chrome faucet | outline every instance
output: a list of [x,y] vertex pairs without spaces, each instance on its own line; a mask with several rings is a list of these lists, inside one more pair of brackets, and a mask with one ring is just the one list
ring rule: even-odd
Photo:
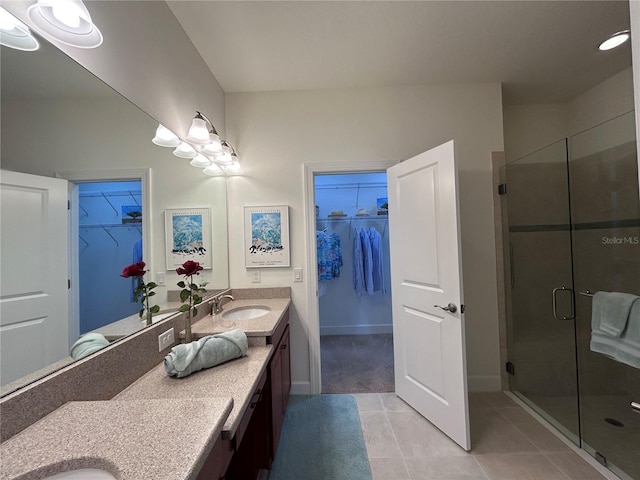
[[212,315],[216,315],[222,312],[222,300],[226,298],[232,300],[230,301],[234,301],[234,297],[231,295],[227,294],[225,295],[217,296],[213,297],[212,302],[211,300],[212,310]]

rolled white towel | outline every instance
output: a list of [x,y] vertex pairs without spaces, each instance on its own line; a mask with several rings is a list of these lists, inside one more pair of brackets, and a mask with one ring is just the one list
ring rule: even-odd
[[215,366],[228,361],[245,355],[248,348],[248,342],[245,332],[239,329],[235,329],[224,333],[208,336],[187,344],[181,344],[172,348],[170,353],[165,357],[164,364],[166,373],[170,376],[185,377],[197,371]]

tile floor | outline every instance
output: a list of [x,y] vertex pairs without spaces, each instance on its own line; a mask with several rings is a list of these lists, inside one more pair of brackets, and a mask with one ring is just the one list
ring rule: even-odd
[[373,475],[373,480],[526,480],[601,480],[605,478],[601,474],[502,392],[470,393],[470,420],[472,436],[472,452],[466,452],[402,401],[393,393],[376,393],[354,394],[358,404],[363,432]]

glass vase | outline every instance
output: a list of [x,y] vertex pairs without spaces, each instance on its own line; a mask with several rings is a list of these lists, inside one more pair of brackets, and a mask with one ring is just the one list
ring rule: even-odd
[[192,323],[192,309],[189,309],[185,314],[185,343],[191,343],[192,341],[192,331],[191,327]]

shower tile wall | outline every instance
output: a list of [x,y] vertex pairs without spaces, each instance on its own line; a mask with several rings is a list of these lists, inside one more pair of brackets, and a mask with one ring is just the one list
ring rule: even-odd
[[[640,294],[640,204],[638,195],[637,170],[636,142],[628,142],[592,155],[570,160],[572,217],[574,222],[573,244],[576,291],[615,291]],[[591,331],[591,298],[578,295],[576,300],[582,436],[585,448],[603,454],[609,462],[633,478],[640,478],[640,416],[630,410],[630,402],[640,400],[640,370],[589,350]],[[615,426],[610,420],[621,422]],[[576,144],[583,139],[577,137]]]

